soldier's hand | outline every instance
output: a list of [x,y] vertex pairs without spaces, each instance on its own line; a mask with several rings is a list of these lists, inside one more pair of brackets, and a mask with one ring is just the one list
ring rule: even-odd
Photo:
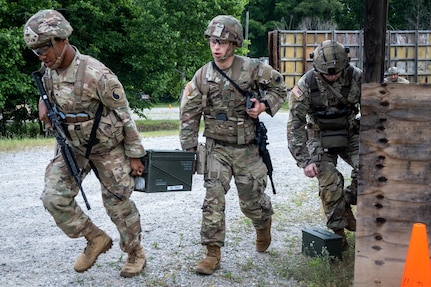
[[308,165],[304,168],[304,174],[308,177],[313,178],[318,175],[318,171],[317,167],[315,163],[312,163]]
[[43,122],[44,122],[46,126],[50,129],[52,128],[51,122],[50,121],[47,115],[48,111],[47,112],[47,108],[44,102],[43,101],[39,101],[38,106],[39,119]]
[[144,172],[145,168],[140,158],[129,158],[130,164],[130,165],[132,169],[131,175],[134,176],[142,176]]
[[252,118],[258,118],[259,115],[266,110],[266,108],[265,104],[260,102],[259,100],[255,98],[251,98],[250,101],[252,101],[254,103],[253,108],[247,110],[248,115]]

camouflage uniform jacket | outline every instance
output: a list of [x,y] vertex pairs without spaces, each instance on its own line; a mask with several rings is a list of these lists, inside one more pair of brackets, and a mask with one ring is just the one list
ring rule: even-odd
[[402,77],[398,76],[397,81],[393,82],[390,77],[385,77],[384,79],[384,83],[395,83],[408,84],[410,83],[409,80],[406,79]]
[[[320,92],[320,103],[324,106],[326,111],[336,111],[342,105],[340,100],[331,90],[328,83],[313,70],[309,71],[300,78],[297,85],[293,87],[289,93],[289,117],[287,127],[287,131],[288,147],[298,166],[302,168],[306,167],[310,163],[318,161],[322,148],[319,149],[320,141],[319,137],[320,131],[315,114],[315,108],[311,96],[310,83],[307,82],[307,75],[312,72],[317,82],[318,89]],[[342,88],[348,87],[348,95],[343,98],[347,100],[348,110],[348,115],[349,133],[354,128],[355,118],[358,114],[360,107],[362,72],[358,67],[350,66],[353,70],[351,74],[348,73],[348,69],[343,70],[342,74],[338,80],[332,84],[332,88],[341,93]]]
[[[95,115],[100,103],[103,103],[103,111],[99,126],[96,133],[96,140],[92,149],[92,153],[104,153],[108,152],[120,144],[124,144],[126,156],[134,158],[139,158],[145,155],[145,151],[141,141],[140,135],[135,123],[122,85],[116,76],[102,63],[91,57],[86,56],[87,60],[83,60],[83,55],[74,47],[76,51],[74,59],[67,69],[59,73],[55,70],[46,69],[43,78],[45,87],[51,103],[56,106],[57,110],[65,115],[77,115],[81,113],[88,115],[88,120],[76,123],[64,123],[69,143],[78,153],[85,154],[86,148],[94,121]],[[82,79],[77,78],[78,67],[86,61],[86,67]],[[82,81],[81,90],[77,92],[75,82]]]
[[[204,136],[212,139],[235,144],[249,144],[255,139],[255,122],[246,112],[246,97],[239,92],[228,80],[215,70],[210,62],[198,70],[191,81],[187,84],[183,93],[181,104],[181,118],[180,141],[183,150],[197,147],[200,120],[203,113],[205,125]],[[279,110],[286,98],[287,92],[282,75],[270,66],[256,59],[236,55],[232,67],[223,71],[243,90],[249,91],[260,101],[266,100],[267,106],[266,112],[272,116]]]

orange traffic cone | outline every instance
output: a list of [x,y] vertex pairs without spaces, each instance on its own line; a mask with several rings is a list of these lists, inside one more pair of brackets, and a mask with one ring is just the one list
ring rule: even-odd
[[421,223],[415,223],[413,226],[406,260],[405,264],[403,277],[401,283],[400,287],[415,286],[431,286],[431,265],[428,242],[426,227],[426,225]]

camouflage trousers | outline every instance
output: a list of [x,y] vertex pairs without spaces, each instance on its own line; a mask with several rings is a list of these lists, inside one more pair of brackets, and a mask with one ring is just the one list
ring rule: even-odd
[[237,188],[241,212],[251,220],[256,229],[260,229],[264,228],[265,224],[274,212],[271,203],[270,197],[264,193],[267,183],[267,169],[258,152],[258,148],[253,145],[241,146],[223,145],[215,143],[208,156],[208,162],[216,161],[219,170],[218,177],[209,176],[209,172],[204,175],[205,180],[206,194],[203,204],[202,209],[201,242],[204,245],[212,244],[213,245],[224,246],[226,233],[225,212],[226,202],[225,195],[229,190],[232,177],[234,177],[235,184]]
[[[359,137],[356,135],[351,138],[349,147],[345,150],[336,154],[326,153],[323,154],[318,168],[319,194],[327,220],[327,227],[334,230],[343,229],[347,226],[346,213],[346,208],[350,208],[350,204],[353,204],[353,198],[356,203],[358,178],[357,180],[359,162],[358,149]],[[339,156],[341,158],[352,167],[351,178],[351,185],[344,190],[344,177],[337,169],[337,162]],[[348,190],[349,195],[346,197],[346,190]]]
[[[128,158],[125,155],[124,147],[121,145],[108,153],[95,155],[91,155],[90,159],[97,170],[99,179],[101,186],[102,198],[105,209],[110,218],[117,228],[120,234],[120,248],[124,251],[128,253],[141,243],[141,233],[140,214],[136,207],[134,202],[129,199],[134,188],[134,179],[130,176],[131,169]],[[41,199],[45,208],[50,212],[59,228],[67,235],[72,238],[84,237],[88,231],[87,229],[91,220],[83,211],[76,201],[75,198],[79,192],[79,188],[74,179],[70,174],[61,154],[59,154],[50,162],[46,169],[45,176],[45,184]],[[81,168],[84,163],[84,156],[75,153],[78,164]],[[87,175],[91,168],[87,165],[84,177]]]

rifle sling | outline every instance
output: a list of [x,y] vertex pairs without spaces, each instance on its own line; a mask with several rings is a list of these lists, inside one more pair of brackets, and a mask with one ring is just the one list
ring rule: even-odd
[[[229,77],[216,65],[214,61],[212,61],[213,68],[229,81],[243,96],[247,97],[246,91],[245,91],[242,89]],[[270,174],[270,179],[273,191],[273,194],[276,194],[276,192],[272,177],[272,174]],[[258,117],[255,121],[256,125],[256,127],[257,129],[260,122]],[[235,59],[233,65],[233,72],[234,74],[236,70],[235,67]],[[259,153],[262,157],[262,152],[259,146]],[[268,164],[265,161],[265,164],[267,167],[268,168]],[[261,123],[263,125],[264,125],[262,121]],[[265,150],[267,150],[266,148],[265,146]],[[268,174],[269,172],[269,168],[268,170]],[[265,145],[266,147],[266,142]],[[269,151],[268,154],[269,156]]]
[[[229,81],[240,93],[242,95],[247,98],[247,92],[239,87],[239,85],[229,77],[216,65],[215,61],[212,61],[213,68]],[[232,64],[232,75],[237,76],[239,76],[241,67],[235,57]],[[240,144],[244,144],[245,142],[245,133],[244,129],[238,127],[238,139],[237,143]],[[238,124],[239,126],[239,121]]]
[[103,104],[100,102],[98,109],[95,116],[95,120],[93,124],[90,136],[89,141],[86,148],[85,159],[84,164],[80,172],[80,173],[81,178],[86,171],[86,169],[87,165],[90,164],[91,169],[95,170],[89,158],[96,136],[96,132],[99,125],[103,109]]
[[[240,88],[237,83],[236,83],[229,77],[218,67],[214,61],[212,61],[213,68],[229,81],[243,96],[246,96],[246,91]],[[233,73],[234,75],[236,71],[235,58],[234,61],[232,65],[233,69]]]
[[103,109],[103,105],[101,101],[100,103],[95,116],[95,119],[91,132],[88,145],[87,146],[85,157],[88,161],[91,151],[92,147],[94,143],[96,136],[96,132],[99,125]]

